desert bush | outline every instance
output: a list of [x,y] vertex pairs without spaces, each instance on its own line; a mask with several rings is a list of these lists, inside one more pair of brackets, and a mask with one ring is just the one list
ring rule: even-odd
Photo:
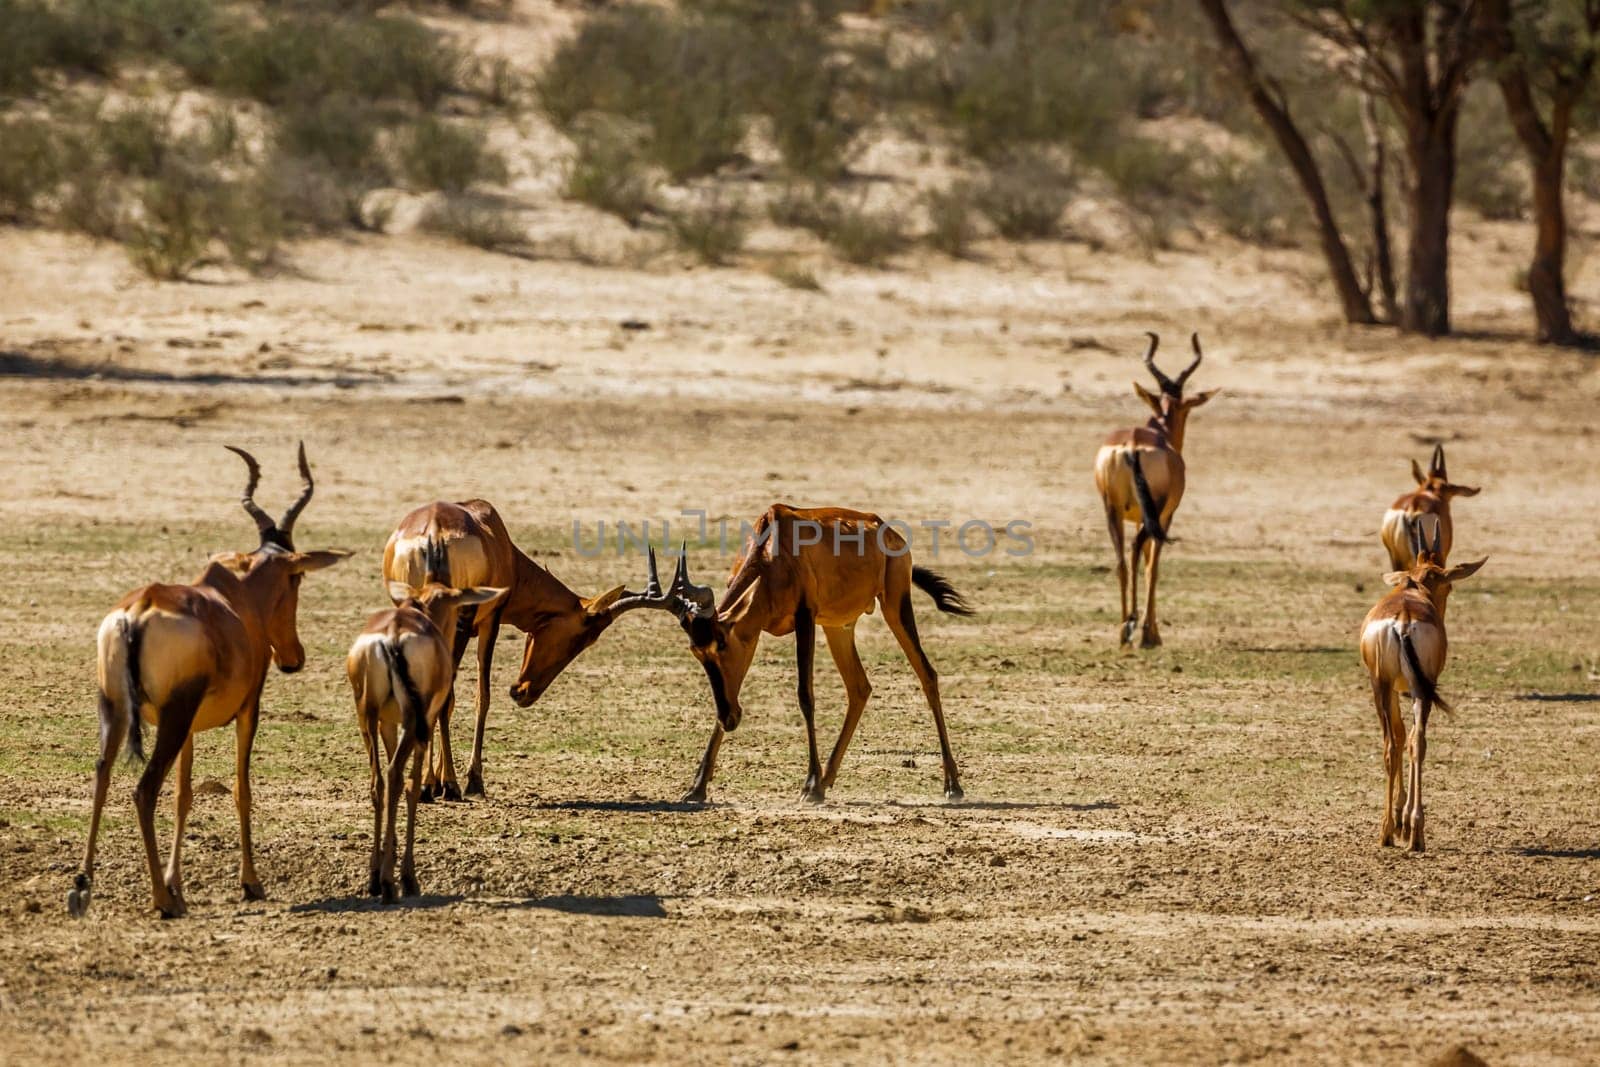
[[1525,217],[1531,206],[1531,189],[1520,148],[1496,92],[1487,86],[1478,86],[1468,91],[1462,106],[1462,117],[1458,126],[1457,163],[1455,190],[1461,202],[1475,209],[1486,219],[1511,220]]
[[975,200],[971,187],[965,183],[957,183],[945,189],[931,190],[924,194],[924,201],[929,219],[928,244],[952,258],[963,258],[968,254],[970,246],[978,234],[974,220]]
[[428,212],[423,223],[425,230],[486,250],[501,250],[526,243],[526,233],[513,215],[497,205],[465,197],[448,197]]
[[508,173],[504,159],[488,147],[485,133],[481,128],[443,121],[432,116],[423,116],[406,131],[399,141],[398,158],[402,174],[418,188],[461,192],[474,183],[503,181]]
[[867,101],[871,94],[850,92],[853,73],[866,65],[865,57],[852,57],[847,61],[835,61],[822,24],[798,14],[775,24],[762,26],[759,34],[762,76],[756,83],[758,109],[769,119],[771,137],[789,173],[816,181],[833,180],[845,170],[858,136],[870,117]]
[[785,258],[771,262],[766,268],[766,272],[773,278],[788,288],[802,291],[821,292],[823,287],[814,270],[804,263],[792,258]]
[[262,193],[274,204],[288,228],[320,233],[334,232],[356,222],[358,201],[365,189],[318,158],[296,156],[280,152],[270,158],[260,172],[258,179]]
[[1076,178],[1070,170],[1037,153],[1022,153],[989,170],[974,189],[974,200],[978,209],[1003,237],[1014,240],[1055,236],[1058,232],[1060,218],[1076,186]]
[[277,126],[277,148],[285,154],[320,161],[335,174],[381,180],[387,170],[377,150],[381,121],[376,109],[368,102],[345,93],[337,93],[315,101],[295,104],[282,109]]
[[637,225],[652,203],[656,184],[639,158],[639,131],[627,122],[596,118],[581,124],[573,131],[577,151],[567,164],[563,195],[615,215],[631,226]]
[[161,172],[174,142],[170,129],[170,107],[154,101],[142,101],[133,103],[114,111],[101,110],[92,123],[89,136],[99,148],[106,165],[115,173],[140,178],[152,178]]
[[783,187],[778,194],[769,201],[767,212],[770,220],[780,226],[803,229],[821,236],[827,231],[831,206],[822,189],[815,185],[800,183],[792,183]]
[[853,264],[877,267],[885,265],[890,257],[905,249],[910,242],[902,216],[892,210],[870,210],[861,202],[848,203],[833,201],[826,212],[822,237],[842,259]]
[[42,120],[20,117],[0,120],[0,219],[23,221],[33,218],[37,202],[53,189],[62,176],[62,160],[59,142],[50,124]]
[[1198,180],[1198,188],[1205,207],[1215,222],[1225,233],[1244,241],[1268,245],[1289,243],[1303,213],[1303,201],[1290,176],[1274,161],[1259,157],[1221,156],[1212,161],[1210,167]]
[[703,263],[715,266],[729,262],[743,247],[748,231],[747,211],[743,200],[714,190],[688,206],[667,212],[667,224],[679,248],[694,254]]
[[227,183],[208,170],[180,160],[167,163],[159,174],[140,183],[133,215],[122,238],[132,261],[147,274],[160,280],[182,280],[202,265],[220,258],[215,250],[219,244],[233,262],[250,270],[259,269],[273,260],[282,230],[282,217],[275,204],[248,185]]

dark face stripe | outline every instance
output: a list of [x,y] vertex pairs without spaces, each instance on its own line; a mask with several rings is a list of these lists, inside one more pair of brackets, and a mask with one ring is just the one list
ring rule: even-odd
[[703,666],[707,675],[711,688],[717,713],[720,720],[726,717],[729,709],[724,679],[719,666],[711,662],[703,662]]

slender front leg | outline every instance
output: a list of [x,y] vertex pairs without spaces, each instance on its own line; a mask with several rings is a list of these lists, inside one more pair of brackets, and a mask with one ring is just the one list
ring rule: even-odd
[[797,667],[797,698],[806,727],[808,748],[808,772],[801,799],[811,803],[823,803],[825,792],[821,784],[822,774],[815,732],[813,689],[815,641],[815,627],[809,610],[803,605],[795,612],[795,627]]
[[825,790],[832,787],[846,751],[871,692],[871,687],[854,642],[854,622],[845,627],[825,627],[824,632],[830,652],[844,683],[847,695],[847,707],[841,731],[827,763],[822,783]]
[[192,806],[192,771],[194,756],[194,738],[191,734],[180,753],[177,766],[177,783],[175,801],[175,819],[174,834],[166,876],[166,883],[169,893],[183,906],[183,899],[181,869],[181,853],[187,818]]
[[1419,698],[1414,701],[1416,712],[1416,722],[1410,741],[1410,785],[1408,801],[1409,849],[1414,852],[1425,851],[1424,814],[1422,792],[1422,777],[1426,748],[1426,727],[1432,705],[1426,700]]
[[1147,597],[1141,648],[1159,647],[1162,643],[1156,616],[1156,597],[1159,562],[1163,544],[1151,539],[1148,544]]
[[438,720],[437,729],[431,732],[433,739],[437,741],[437,757],[431,770],[436,776],[432,796],[453,801],[463,799],[455,773],[451,743],[450,723],[455,701],[455,678],[459,676],[459,666],[473,633],[473,609],[464,609],[458,616],[452,655],[456,670],[452,678],[450,695]]
[[124,743],[129,725],[124,714],[102,692],[98,698],[99,732],[99,755],[95,769],[91,821],[82,866],[67,897],[67,906],[70,916],[80,917],[86,913],[91,899],[98,833],[116,754]]
[[266,899],[266,895],[255,867],[251,822],[252,810],[252,794],[250,778],[250,766],[253,744],[259,720],[259,688],[256,696],[236,719],[236,766],[235,799],[240,825],[241,847],[241,875],[242,897],[245,901]]
[[497,606],[488,616],[477,632],[478,681],[474,740],[466,790],[467,795],[484,795],[482,768],[482,756],[490,697],[490,683],[494,651],[500,627],[503,608]]
[[680,802],[685,803],[706,803],[708,794],[708,787],[712,779],[719,749],[725,732],[719,721],[715,725],[705,750],[695,779],[689,791],[682,796]]

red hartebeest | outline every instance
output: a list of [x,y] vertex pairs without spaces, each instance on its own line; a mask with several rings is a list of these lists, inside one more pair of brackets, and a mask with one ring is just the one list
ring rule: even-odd
[[[299,670],[305,661],[295,622],[301,575],[332,565],[351,553],[339,551],[296,552],[293,543],[293,523],[312,496],[314,485],[302,443],[298,460],[303,486],[300,496],[276,522],[252,500],[261,471],[249,453],[229,446],[248,466],[248,480],[241,503],[256,523],[261,541],[253,552],[215,555],[194,585],[150,585],[128,594],[105,619],[98,630],[98,697],[100,741],[88,842],[82,868],[66,901],[70,913],[81,916],[90,904],[97,836],[115,754],[125,741],[130,758],[144,762],[142,724],[156,725],[155,746],[133,795],[157,908],[165,918],[185,914],[180,859],[186,819],[192,802],[191,778],[195,734],[232,723],[237,727],[235,799],[241,832],[241,882],[245,900],[265,897],[254,863],[251,827],[250,759],[269,659],[287,674]],[[169,863],[163,874],[158,861],[154,817],[159,791],[175,758],[178,763],[175,828]]]
[[[502,601],[445,613],[440,629],[451,638],[453,663],[458,666],[474,633],[477,637],[478,678],[475,731],[466,794],[483,794],[482,758],[494,648],[501,623],[507,622],[528,634],[519,679],[509,692],[512,700],[524,708],[536,701],[564,668],[593,643],[621,613],[618,603],[626,591],[620,586],[592,598],[582,598],[514,545],[502,520],[492,505],[480,499],[455,503],[436,502],[416,509],[402,519],[385,547],[383,573],[386,580],[420,588],[431,582],[458,587],[495,587],[509,590]],[[450,723],[454,694],[439,716],[437,743],[430,742],[430,758],[422,789],[422,799],[461,799],[450,744]]]
[[[1156,587],[1161,548],[1168,539],[1171,521],[1184,493],[1186,470],[1182,454],[1188,414],[1221,392],[1213,389],[1185,399],[1184,386],[1203,358],[1197,333],[1191,338],[1195,358],[1176,380],[1167,377],[1152,361],[1160,341],[1157,335],[1149,332],[1150,344],[1143,361],[1161,389],[1158,395],[1133,382],[1135,391],[1154,413],[1144,427],[1116,431],[1107,437],[1097,454],[1094,472],[1096,486],[1102,501],[1117,562],[1121,611],[1121,643],[1128,645],[1139,622],[1137,570],[1142,549],[1147,559],[1147,602],[1140,647],[1160,646],[1161,640],[1156,617]],[[1132,553],[1132,574],[1124,557],[1124,522],[1137,526]]]
[[[1437,527],[1430,545],[1417,527],[1412,527],[1409,549],[1415,561],[1409,569],[1385,574],[1385,581],[1396,588],[1384,596],[1365,617],[1360,636],[1360,652],[1371,681],[1374,700],[1383,735],[1386,793],[1380,845],[1393,845],[1398,830],[1405,848],[1424,851],[1424,817],[1421,786],[1428,718],[1433,707],[1450,708],[1437,691],[1437,681],[1446,661],[1445,608],[1453,584],[1474,574],[1488,559],[1447,569],[1443,565],[1443,542]],[[1402,693],[1411,695],[1415,720],[1409,739],[1398,699]],[[1402,781],[1402,757],[1409,759],[1409,780]]]
[[1480,493],[1480,488],[1454,484],[1448,481],[1443,446],[1435,445],[1428,472],[1424,474],[1419,464],[1412,459],[1412,471],[1418,489],[1399,497],[1385,514],[1381,528],[1381,537],[1390,559],[1391,570],[1408,571],[1415,563],[1413,530],[1420,530],[1424,543],[1438,533],[1441,549],[1437,562],[1442,566],[1447,560],[1454,539],[1450,502],[1456,496],[1472,497]]
[[[372,615],[347,656],[347,674],[353,690],[358,721],[369,760],[374,820],[368,892],[391,904],[396,898],[395,871],[398,799],[408,757],[411,761],[406,845],[400,871],[404,894],[410,896],[418,892],[413,859],[416,808],[421,788],[421,773],[427,738],[450,696],[455,666],[447,621],[462,607],[493,604],[504,595],[505,589],[488,588],[459,590],[432,582],[419,590],[400,582],[390,582],[389,594],[396,606]],[[380,740],[388,762],[384,769],[379,756]]]
[[[897,529],[875,515],[840,508],[798,509],[776,503],[763,515],[734,565],[720,605],[709,588],[690,585],[682,556],[673,585],[661,602],[652,551],[648,594],[678,617],[709,680],[718,719],[686,802],[704,802],[724,733],[736,729],[742,716],[740,691],[762,632],[777,636],[796,634],[798,698],[807,733],[809,764],[802,799],[819,804],[832,784],[872,689],[853,641],[855,622],[881,604],[886,622],[917,675],[933,715],[942,754],[945,797],[956,802],[963,796],[944,720],[936,672],[922,649],[910,596],[913,585],[927,593],[941,611],[962,616],[973,612],[945,577],[912,564],[909,545]],[[818,759],[812,690],[815,629],[820,625],[849,697],[843,725],[824,771]]]

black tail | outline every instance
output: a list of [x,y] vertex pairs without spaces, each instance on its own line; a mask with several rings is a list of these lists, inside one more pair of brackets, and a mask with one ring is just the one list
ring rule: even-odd
[[922,567],[914,566],[912,572],[912,579],[915,585],[930,596],[939,610],[946,613],[963,616],[972,616],[976,612],[947,579],[933,571]]
[[1123,453],[1132,475],[1136,495],[1140,505],[1142,524],[1147,536],[1156,543],[1164,543],[1168,541],[1167,532],[1160,527],[1161,505],[1155,501],[1153,494],[1142,470],[1142,465],[1137,450],[1131,448]]
[[396,639],[385,639],[379,644],[389,669],[391,682],[402,717],[418,744],[425,744],[428,737],[427,705],[411,677],[408,664]]
[[1437,690],[1434,680],[1423,671],[1409,632],[1402,630],[1399,634],[1402,651],[1402,671],[1412,695],[1448,713],[1453,711],[1452,706],[1444,700]]
[[142,733],[142,708],[147,699],[142,687],[140,664],[142,637],[142,627],[124,615],[121,619],[119,627],[125,650],[124,711],[129,720],[125,751],[129,762],[141,764],[146,762]]

